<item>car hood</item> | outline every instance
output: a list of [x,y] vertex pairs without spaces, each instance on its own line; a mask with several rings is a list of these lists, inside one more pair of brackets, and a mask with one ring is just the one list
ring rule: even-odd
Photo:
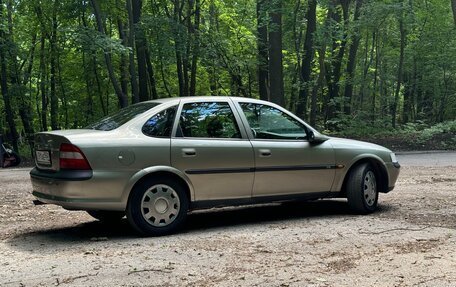
[[391,152],[391,150],[379,145],[367,142],[349,139],[333,137],[330,137],[329,140],[328,140],[335,149],[347,149],[368,150],[373,150],[385,152]]

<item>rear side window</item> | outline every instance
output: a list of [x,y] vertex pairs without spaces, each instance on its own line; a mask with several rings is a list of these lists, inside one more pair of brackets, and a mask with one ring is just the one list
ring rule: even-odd
[[147,102],[142,103],[134,104],[122,109],[117,112],[98,121],[86,127],[88,129],[100,130],[105,131],[109,131],[117,128],[131,120],[137,116],[156,106],[161,103]]
[[199,102],[197,103],[189,103],[184,105],[180,116],[179,125],[177,136],[203,138],[242,138],[232,110],[227,102]]
[[177,106],[174,106],[158,113],[153,116],[146,122],[142,128],[142,132],[146,135],[152,137],[170,137],[171,135],[174,120],[177,108]]

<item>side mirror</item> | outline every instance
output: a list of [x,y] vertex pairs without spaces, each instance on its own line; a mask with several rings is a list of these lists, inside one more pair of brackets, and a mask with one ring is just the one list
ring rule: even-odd
[[318,144],[322,143],[330,138],[326,137],[328,136],[320,135],[315,135],[315,133],[311,130],[310,129],[307,133],[307,138],[309,142],[309,143],[314,144]]
[[310,129],[307,133],[307,138],[309,142],[313,142],[315,139],[315,135],[313,131],[311,130]]

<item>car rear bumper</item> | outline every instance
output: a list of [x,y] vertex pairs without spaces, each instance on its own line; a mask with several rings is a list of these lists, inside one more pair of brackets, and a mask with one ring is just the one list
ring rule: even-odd
[[67,209],[78,210],[100,209],[105,210],[125,210],[125,204],[121,200],[121,190],[100,188],[108,179],[95,180],[92,171],[58,172],[53,173],[49,172],[44,172],[34,168],[30,173],[32,186],[33,190],[32,195],[39,201],[43,203],[54,204],[61,206]]
[[91,179],[93,175],[93,171],[91,170],[61,170],[57,172],[52,172],[42,171],[38,169],[35,166],[30,172],[30,176],[33,178],[48,180],[71,181],[79,181]]
[[61,206],[66,209],[71,210],[126,210],[119,202],[109,202],[104,199],[88,198],[72,198],[57,196],[49,194],[41,193],[34,190],[32,194],[37,200],[40,204],[53,204]]

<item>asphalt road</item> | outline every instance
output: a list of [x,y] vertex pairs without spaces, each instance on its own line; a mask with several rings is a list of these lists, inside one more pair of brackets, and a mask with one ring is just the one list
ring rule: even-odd
[[[406,152],[398,153],[397,156],[399,163],[403,166],[456,166],[456,151],[426,151],[424,152],[419,151],[415,152]],[[0,183],[2,178],[6,177],[10,174],[24,173],[29,172],[31,168],[24,167],[22,168],[18,168],[0,169]]]
[[399,163],[403,166],[456,166],[456,151],[430,151],[428,152],[410,152],[398,153],[397,156]]

